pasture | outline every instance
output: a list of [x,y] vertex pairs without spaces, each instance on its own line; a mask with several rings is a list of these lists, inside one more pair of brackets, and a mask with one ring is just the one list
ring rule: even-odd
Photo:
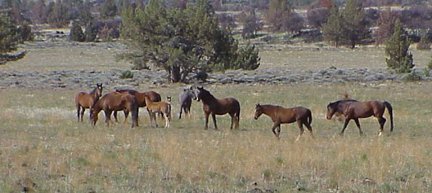
[[[173,100],[173,120],[170,128],[151,128],[147,112],[140,110],[140,127],[130,129],[130,121],[124,126],[120,112],[120,122],[107,128],[101,120],[92,128],[86,112],[83,123],[77,123],[73,99],[76,90],[33,90],[11,89],[0,91],[1,120],[0,161],[0,189],[4,192],[16,192],[23,180],[32,180],[38,192],[243,192],[256,189],[284,192],[304,191],[309,192],[428,192],[432,190],[431,131],[432,114],[430,96],[431,82],[405,83],[318,85],[257,85],[253,86],[235,85],[214,85],[206,87],[217,97],[233,96],[239,99],[242,109],[239,130],[229,130],[230,119],[228,115],[218,117],[219,131],[214,131],[211,123],[209,130],[204,130],[204,117],[201,103],[193,102],[191,118],[177,119],[178,107],[177,100]],[[393,103],[395,119],[395,129],[391,136],[386,123],[384,136],[377,137],[379,125],[375,119],[362,119],[361,123],[366,136],[360,137],[354,123],[349,124],[344,137],[337,136],[343,124],[335,120],[325,120],[326,104],[341,97],[345,91],[358,100],[385,99]],[[295,139],[299,131],[296,124],[282,125],[281,139],[277,141],[270,129],[272,122],[264,116],[257,120],[253,119],[255,103],[269,103],[287,106],[302,105],[310,108],[314,117],[312,124],[316,139],[311,139],[307,133],[296,143]],[[152,88],[164,95],[176,96],[179,91],[179,84],[162,88]],[[137,88],[144,91],[149,87]]]
[[[95,127],[90,124],[88,109],[84,115],[84,123],[77,122],[74,95],[80,91],[89,91],[93,88],[70,89],[66,88],[49,90],[10,88],[0,90],[0,192],[20,192],[25,190],[39,192],[231,192],[331,192],[432,192],[432,140],[432,113],[430,96],[432,82],[414,82],[410,83],[382,82],[376,83],[258,85],[203,85],[217,98],[234,97],[239,100],[241,106],[240,129],[229,130],[231,118],[227,115],[217,117],[219,130],[214,130],[211,119],[208,130],[204,130],[204,115],[201,103],[193,101],[190,118],[185,116],[178,120],[179,106],[177,96],[184,85],[176,84],[159,87],[152,85],[140,85],[134,88],[140,91],[154,90],[160,93],[163,99],[172,95],[172,120],[170,128],[155,128],[150,126],[148,113],[141,107],[139,115],[139,127],[131,128],[130,118],[125,126],[123,122],[123,113],[119,113],[119,122],[106,127],[102,113]],[[24,59],[1,66],[0,70],[34,71],[47,71],[67,69],[80,69],[101,71],[115,68],[128,69],[131,65],[114,59],[114,54],[124,50],[109,45],[102,48],[92,44],[46,47],[30,46],[30,51]],[[357,49],[353,51],[345,49],[302,50],[265,48],[261,53],[261,68],[289,68],[299,70],[335,67],[385,68],[383,48]],[[387,100],[393,105],[394,111],[395,128],[393,133],[389,134],[389,121],[385,126],[383,136],[378,137],[379,125],[375,118],[360,119],[365,136],[360,136],[354,122],[350,122],[343,137],[339,136],[343,123],[337,120],[326,120],[326,104],[341,98],[344,92],[358,100]],[[253,120],[255,103],[280,105],[285,107],[304,106],[312,110],[314,139],[307,133],[295,143],[299,130],[296,124],[282,125],[280,141],[271,132],[272,121],[264,115],[257,120]],[[430,58],[429,51],[414,51],[414,62],[420,67],[424,67]],[[114,89],[106,87],[104,94]],[[163,120],[158,118],[159,125],[163,125]]]

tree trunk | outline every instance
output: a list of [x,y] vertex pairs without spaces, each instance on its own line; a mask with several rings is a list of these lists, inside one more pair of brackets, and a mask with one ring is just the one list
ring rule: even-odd
[[171,67],[170,77],[171,81],[171,82],[176,83],[182,80],[181,79],[180,67],[173,66],[175,67]]

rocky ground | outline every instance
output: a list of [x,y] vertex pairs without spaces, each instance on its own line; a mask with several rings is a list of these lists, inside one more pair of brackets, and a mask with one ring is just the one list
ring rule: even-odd
[[[80,88],[90,88],[96,83],[103,83],[107,88],[126,87],[135,87],[143,84],[145,85],[152,84],[156,85],[167,84],[167,73],[161,70],[157,71],[143,70],[136,71],[132,70],[133,78],[122,78],[121,75],[127,69],[123,68],[97,69],[81,69],[83,70],[72,69],[40,71],[24,70],[7,69],[0,72],[0,89],[11,88],[42,88],[46,89],[63,88],[75,89]],[[353,82],[362,82],[366,83],[371,82],[394,81],[415,80],[432,80],[432,78],[425,75],[422,69],[417,69],[415,75],[411,74],[400,75],[392,73],[384,68],[380,69],[356,68],[343,68],[329,67],[324,69],[308,70],[280,68],[260,68],[254,71],[230,70],[223,73],[210,73],[206,83],[213,84],[284,84],[307,83],[330,83]],[[34,44],[28,49],[35,49],[46,48],[53,44]],[[191,83],[198,82],[192,79]],[[126,48],[122,47],[118,50],[123,50]]]

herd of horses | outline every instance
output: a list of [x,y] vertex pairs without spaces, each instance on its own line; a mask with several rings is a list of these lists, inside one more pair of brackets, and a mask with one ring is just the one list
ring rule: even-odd
[[[167,101],[162,101],[159,93],[153,91],[143,92],[127,89],[110,92],[102,96],[102,92],[103,88],[102,84],[96,84],[96,86],[90,93],[80,92],[75,96],[75,103],[77,110],[77,115],[78,121],[83,121],[83,116],[85,109],[90,109],[90,122],[95,126],[98,119],[98,114],[103,110],[105,115],[105,123],[109,126],[112,114],[117,122],[117,111],[123,111],[125,116],[125,123],[130,112],[132,119],[132,127],[138,126],[138,113],[140,107],[147,109],[150,117],[150,125],[158,127],[156,115],[158,114],[165,119],[165,128],[170,127],[171,115],[171,97],[167,97]],[[238,100],[232,97],[219,99],[215,97],[207,90],[202,87],[190,87],[183,89],[179,96],[180,111],[178,117],[180,120],[183,112],[190,117],[190,110],[193,99],[202,102],[205,119],[205,129],[208,129],[208,120],[211,115],[215,129],[218,129],[216,119],[216,115],[222,115],[229,114],[231,118],[231,129],[235,128],[239,128],[240,114],[240,104]],[[391,104],[386,101],[359,101],[347,98],[333,102],[328,104],[326,118],[330,120],[334,116],[342,116],[344,119],[344,125],[339,135],[343,134],[349,122],[353,119],[361,135],[363,135],[359,120],[360,118],[377,117],[380,127],[379,135],[383,135],[382,134],[386,120],[383,116],[386,108],[388,112],[390,120],[390,131],[393,131],[394,126],[393,119],[393,109]],[[304,125],[308,130],[313,138],[314,137],[312,129],[312,113],[310,109],[301,106],[297,107],[287,108],[281,106],[266,104],[267,105],[256,104],[254,119],[258,119],[263,114],[269,116],[273,122],[272,131],[275,136],[279,139],[281,124],[287,124],[296,122],[300,130],[297,140],[301,137],[304,132]]]

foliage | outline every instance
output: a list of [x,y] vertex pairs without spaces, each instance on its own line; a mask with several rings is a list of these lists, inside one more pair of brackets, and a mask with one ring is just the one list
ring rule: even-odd
[[238,56],[234,63],[233,69],[256,70],[259,66],[260,64],[259,50],[255,48],[255,46],[250,44],[250,42],[248,42],[246,46],[242,47],[239,48]]
[[326,41],[334,43],[337,47],[340,44],[351,46],[350,47],[355,49],[355,45],[359,43],[364,39],[368,37],[369,33],[368,27],[367,27],[364,13],[360,2],[356,0],[348,0],[346,4],[345,8],[340,11],[334,6],[331,10],[330,15],[326,23],[323,28],[324,38]]
[[59,1],[51,2],[49,3],[47,9],[47,22],[51,25],[55,27],[63,27],[67,25],[68,21],[67,14],[68,10],[66,6],[63,2],[62,0],[57,0]]
[[159,68],[165,69],[169,74],[169,80],[173,82],[186,81],[187,76],[190,72],[200,69],[205,71],[220,70],[236,68],[236,64],[234,63],[239,55],[238,44],[229,31],[225,31],[219,27],[217,18],[211,5],[207,0],[200,0],[195,4],[184,9],[168,8],[162,3],[156,0],[151,0],[145,8],[127,9],[122,11],[122,16],[123,20],[121,32],[123,37],[138,51],[132,55],[132,59],[139,62],[135,64],[135,69],[146,68],[148,62]]
[[120,76],[121,79],[130,79],[134,77],[133,71],[132,73],[130,70],[125,70],[127,71],[123,71]]
[[327,20],[329,16],[330,12],[330,8],[320,7],[322,8],[309,9],[307,12],[307,20],[309,25],[316,28],[321,28],[322,26]]
[[98,29],[97,25],[94,23],[96,22],[90,21],[86,26],[84,34],[85,38],[86,43],[87,42],[91,42],[95,41],[97,37]]
[[374,37],[376,44],[381,44],[385,42],[393,33],[394,26],[398,17],[397,17],[396,13],[392,12],[389,8],[381,12],[377,22],[377,29],[375,32]]
[[249,38],[253,38],[255,37],[257,32],[261,29],[263,24],[260,21],[255,12],[255,9],[250,8],[245,10],[240,14],[239,18],[240,24],[241,22],[243,26],[242,33],[242,37],[246,39]]
[[111,18],[117,15],[117,8],[116,4],[114,0],[106,0],[103,4],[100,11],[100,14],[102,18]]
[[265,18],[272,31],[276,32],[279,31],[283,31],[288,19],[292,12],[292,8],[288,1],[284,0],[271,0],[269,6],[269,7],[265,15]]
[[410,42],[404,29],[403,29],[399,20],[397,20],[395,26],[393,35],[389,39],[386,43],[385,52],[387,57],[386,60],[387,66],[391,69],[395,70],[398,73],[409,73],[414,66],[413,62],[413,58],[412,54],[408,51],[410,44]]
[[418,43],[416,48],[419,50],[430,50],[431,48],[430,49],[431,44],[430,40],[428,38],[427,33],[424,33],[421,38],[419,42]]
[[17,29],[10,16],[5,13],[0,13],[0,53],[5,53],[11,51],[16,50],[19,39],[18,33]]
[[33,40],[34,37],[32,33],[31,28],[28,24],[23,24],[25,25],[18,26],[17,31],[19,37],[19,41],[21,42],[25,41],[29,41]]
[[343,19],[339,11],[338,7],[334,6],[334,7],[330,9],[330,14],[327,21],[323,26],[322,28],[324,39],[325,41],[329,42],[334,43],[335,46],[338,47],[342,40],[343,32]]
[[78,23],[79,22],[73,22],[70,32],[69,39],[72,41],[76,41],[81,42],[85,41],[86,38],[81,27]]

